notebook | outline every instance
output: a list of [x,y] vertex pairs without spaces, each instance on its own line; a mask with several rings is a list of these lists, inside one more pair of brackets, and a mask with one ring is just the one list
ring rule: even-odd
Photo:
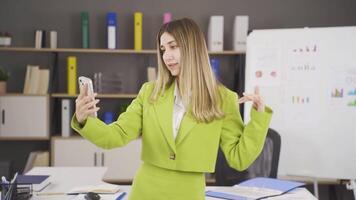
[[120,188],[119,187],[118,185],[108,184],[101,184],[99,185],[88,185],[76,187],[70,190],[67,194],[80,194],[84,193],[93,192],[101,194],[114,194],[118,192]]
[[258,199],[275,196],[281,195],[306,184],[299,182],[282,180],[270,178],[258,177],[259,178],[254,178],[240,183],[240,184],[229,187],[220,188],[213,191],[207,191],[205,196],[209,196],[223,199],[236,200],[243,200]]
[[38,192],[42,190],[47,186],[50,184],[49,175],[18,175],[17,178],[17,183],[20,184],[32,184],[33,186],[33,191]]

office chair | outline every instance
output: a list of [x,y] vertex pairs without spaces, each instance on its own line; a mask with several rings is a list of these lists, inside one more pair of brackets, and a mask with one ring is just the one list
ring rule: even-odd
[[267,135],[263,149],[261,153],[248,169],[240,172],[228,166],[227,162],[223,153],[219,148],[219,150],[216,165],[215,177],[216,179],[216,185],[223,186],[231,186],[239,183],[245,180],[256,177],[265,177],[276,178],[277,176],[278,167],[280,151],[281,143],[281,138],[279,134],[273,129],[269,129]]

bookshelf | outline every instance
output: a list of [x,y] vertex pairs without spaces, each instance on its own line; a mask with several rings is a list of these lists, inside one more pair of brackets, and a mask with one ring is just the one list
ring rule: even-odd
[[[52,83],[50,83],[50,92],[46,95],[31,95],[20,93],[21,91],[14,93],[8,93],[4,96],[48,96],[50,103],[50,121],[48,122],[50,126],[49,137],[0,137],[0,141],[8,142],[7,141],[27,143],[40,143],[45,145],[49,145],[48,149],[53,157],[54,147],[53,145],[55,141],[67,140],[68,145],[72,145],[78,140],[84,140],[75,134],[67,138],[63,137],[62,136],[60,124],[61,124],[61,99],[70,99],[72,103],[78,95],[69,95],[57,84],[63,84],[66,82],[65,75],[58,79],[58,73],[64,73],[65,71],[63,64],[59,64],[60,60],[69,55],[79,56],[85,59],[89,56],[92,61],[96,61],[98,53],[98,57],[102,56],[109,59],[115,58],[120,59],[124,58],[128,56],[133,56],[136,60],[143,58],[144,62],[151,63],[152,59],[156,60],[157,51],[154,49],[146,49],[139,51],[131,49],[117,49],[113,50],[107,49],[97,49],[93,48],[89,49],[75,48],[58,48],[54,49],[48,48],[16,47],[0,47],[0,54],[1,52],[13,55],[22,54],[31,57],[38,55],[48,56],[48,64],[53,66],[49,68],[52,74],[50,81],[53,81],[55,76],[57,79],[54,88]],[[223,75],[231,77],[235,75],[236,68],[240,67],[241,57],[245,56],[245,51],[236,51],[226,50],[219,52],[208,51],[210,56],[221,58],[221,61],[226,60],[230,60],[230,62],[220,64],[225,66],[227,70],[231,70]],[[123,105],[128,103],[138,95],[134,92],[112,94],[104,93],[99,93],[97,96],[98,99],[103,99],[101,108],[108,110],[112,108],[116,109],[120,108],[116,105]],[[212,185],[216,182],[212,175],[207,175],[207,184]],[[122,163],[121,160],[117,158],[116,152],[112,159],[108,159],[108,160]],[[134,63],[133,63],[131,67],[139,66],[143,64],[139,61]],[[79,145],[73,145],[82,151],[85,146]],[[130,149],[132,155],[138,155],[140,154]],[[111,182],[117,182],[122,183],[122,178],[120,181],[112,179]],[[86,66],[80,70],[88,72]],[[68,147],[65,145],[60,147],[64,149]],[[127,183],[133,180],[127,179]],[[117,166],[113,163],[108,166],[114,165],[112,166]],[[104,157],[101,152],[100,156]],[[111,155],[108,153],[106,157]],[[137,150],[137,147],[132,148]]]
[[[156,60],[156,56],[157,51],[154,49],[145,49],[138,51],[131,49],[106,49],[90,48],[86,49],[80,48],[54,48],[56,49],[48,48],[20,47],[0,47],[0,52],[15,54],[18,53],[22,54],[23,53],[33,56],[44,53],[49,59],[50,70],[52,74],[49,82],[55,80],[56,75],[58,78],[58,73],[63,73],[63,65],[59,66],[59,57],[63,55],[68,56],[66,55],[90,56],[96,60],[95,54],[106,55],[118,54],[119,55],[128,55],[137,56],[134,58],[140,58],[142,55],[146,60]],[[50,82],[49,97],[51,106],[50,111],[51,118],[55,118],[52,122],[57,120],[60,124],[60,118],[58,113],[61,110],[56,107],[61,107],[60,103],[61,99],[71,99],[72,102],[78,95],[70,95],[64,92],[62,87],[60,90],[58,85],[53,86]],[[226,59],[233,58],[235,66],[228,66],[229,70],[234,68],[240,60],[234,58],[239,58],[241,55],[245,55],[245,51],[238,51],[227,50],[219,52],[211,51],[208,52],[210,56],[219,57],[224,57],[221,59]],[[98,94],[96,98],[106,99],[108,100],[113,99],[122,100],[127,102],[136,97],[138,93],[130,93],[104,94]],[[17,92],[15,93],[8,93],[4,96],[47,96],[45,95],[31,95]],[[50,128],[50,138],[60,133],[59,127],[55,127],[54,129]],[[53,84],[64,84],[65,79],[55,81],[58,82]],[[15,140],[18,138],[4,138],[1,140]],[[39,138],[29,138],[29,140],[36,140]],[[139,63],[135,63],[131,66],[137,65],[142,65]],[[87,71],[87,69],[82,69],[82,72]],[[19,140],[24,140],[24,138],[19,138]],[[58,70],[62,67],[62,71]],[[231,75],[230,71],[227,75]],[[48,140],[48,138],[44,138],[44,140]]]

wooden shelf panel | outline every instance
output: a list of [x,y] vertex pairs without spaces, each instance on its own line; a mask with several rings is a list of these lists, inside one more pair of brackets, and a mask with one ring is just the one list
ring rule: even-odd
[[[136,94],[98,94],[96,98],[115,98],[122,99],[127,98],[129,99],[134,98],[138,95]],[[58,98],[77,98],[77,95],[71,95],[64,93],[54,93],[50,96]]]
[[60,139],[70,139],[68,140],[73,139],[84,139],[82,136],[78,135],[72,135],[68,137],[64,137],[60,135],[55,135],[51,137],[51,140]]
[[131,49],[117,49],[113,50],[109,49],[91,49],[71,48],[57,48],[53,49],[49,48],[42,48],[38,49],[38,48],[18,47],[7,47],[5,48],[0,48],[0,51],[4,51],[23,52],[49,52],[54,53],[58,52],[67,53],[108,53],[127,54],[152,54],[156,53],[156,50],[144,50],[138,51]]
[[0,141],[39,141],[44,140],[42,141],[50,140],[50,138],[48,137],[29,137],[31,136],[27,137],[4,137],[0,136]]
[[[120,54],[156,54],[156,50],[154,49],[145,49],[138,51],[137,51],[133,49],[116,49],[112,50],[108,49],[92,49],[70,48],[58,48],[54,49],[48,48],[41,48],[41,49],[26,47],[2,47],[1,46],[0,51],[11,52],[41,52],[56,53],[60,52],[65,53],[102,53],[109,54],[107,53]],[[232,55],[245,54],[245,51],[235,51],[227,50],[225,51],[217,52],[215,51],[211,52],[210,50],[209,54],[214,55]]]
[[17,93],[7,93],[3,95],[0,95],[1,96],[50,96],[47,94],[42,94],[44,95],[38,94],[31,94]]

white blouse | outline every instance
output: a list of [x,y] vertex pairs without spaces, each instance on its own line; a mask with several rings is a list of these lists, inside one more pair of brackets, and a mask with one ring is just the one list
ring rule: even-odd
[[173,121],[172,119],[173,125],[173,135],[175,139],[178,133],[181,121],[186,111],[185,107],[184,106],[183,102],[179,93],[177,82],[176,84],[175,82],[174,99],[173,116]]

